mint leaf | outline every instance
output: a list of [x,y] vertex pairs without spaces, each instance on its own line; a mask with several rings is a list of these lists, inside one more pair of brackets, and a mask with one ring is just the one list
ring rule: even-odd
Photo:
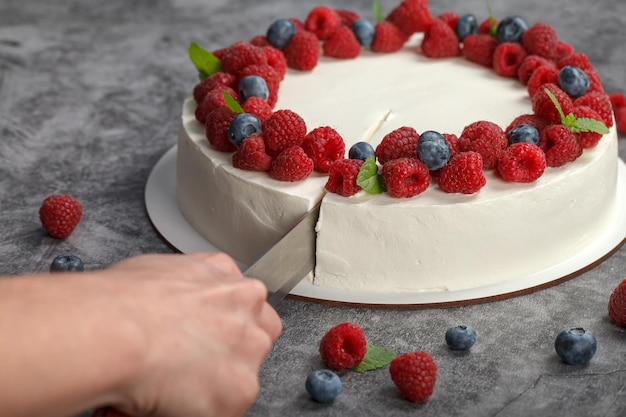
[[553,103],[559,114],[561,119],[562,124],[566,125],[567,126],[565,123],[565,119],[566,119],[561,106],[559,102],[553,93],[546,87],[545,89],[544,87],[544,91],[548,96]]
[[489,20],[490,24],[489,27],[489,32],[490,36],[495,38],[496,37],[497,29],[496,20],[495,18],[491,7],[488,3],[487,6],[489,16]]
[[378,369],[388,365],[396,356],[394,353],[386,349],[372,345],[368,343],[367,348],[366,354],[362,362],[357,365],[353,368],[353,371],[361,373]]
[[240,104],[226,91],[224,89],[223,94],[223,96],[225,100],[225,102],[228,108],[235,113],[244,113],[244,111]]
[[191,42],[188,53],[190,59],[198,71],[200,80],[204,80],[211,75],[222,70],[221,61],[212,53],[201,47],[194,42]]
[[380,194],[385,191],[382,176],[378,174],[378,167],[374,156],[369,156],[361,167],[357,177],[357,185],[370,194]]
[[384,10],[383,10],[382,6],[378,0],[374,0],[373,5],[373,10],[375,22],[377,23],[381,22],[385,20]]
[[605,124],[597,120],[589,118],[579,118],[575,120],[575,123],[569,128],[575,133],[588,132],[592,132],[600,134],[605,134],[609,133],[609,130]]

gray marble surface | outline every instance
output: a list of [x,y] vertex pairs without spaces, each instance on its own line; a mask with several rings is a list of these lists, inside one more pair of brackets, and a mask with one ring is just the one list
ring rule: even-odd
[[[113,0],[103,1],[59,0],[0,0],[0,276],[47,271],[54,256],[65,251],[81,256],[89,269],[98,269],[135,254],[172,251],[149,223],[142,196],[148,174],[164,152],[175,144],[182,101],[197,79],[185,53],[191,40],[211,49],[259,34],[277,17],[303,17],[320,0],[292,1],[194,0]],[[440,310],[393,311],[331,307],[287,299],[278,307],[285,329],[260,373],[261,393],[248,416],[305,415],[346,416],[382,415],[461,416],[623,416],[626,412],[626,333],[609,322],[606,311],[609,293],[626,275],[626,246],[596,268],[556,287],[504,301]],[[316,346],[330,325],[350,320],[363,326],[371,342],[395,351],[428,350],[440,367],[435,393],[425,405],[414,405],[400,398],[385,369],[365,374],[343,373],[344,392],[331,407],[309,401],[303,386],[308,372],[321,366]],[[495,0],[490,3],[497,17],[520,13],[530,22],[545,21],[555,26],[560,36],[590,57],[609,92],[626,90],[626,1],[576,2],[569,0]],[[77,230],[66,240],[51,239],[41,229],[36,212],[44,197],[54,193],[71,193],[83,203],[85,216]],[[569,326],[582,326],[595,332],[599,346],[595,358],[586,366],[564,366],[553,352],[555,334]],[[449,326],[464,323],[476,328],[479,340],[468,354],[454,354],[446,348],[442,335]],[[484,0],[431,0],[433,15],[447,10],[487,17]],[[370,1],[336,1],[327,3],[338,8],[354,9],[371,18]],[[626,160],[626,139],[620,138],[620,156]],[[382,0],[387,10],[396,4],[395,0]]]

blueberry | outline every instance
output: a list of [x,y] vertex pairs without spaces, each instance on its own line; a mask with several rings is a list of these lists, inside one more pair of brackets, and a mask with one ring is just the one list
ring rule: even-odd
[[283,49],[289,42],[295,33],[296,29],[294,23],[287,19],[278,19],[271,24],[268,29],[266,34],[266,38],[269,43],[274,47],[278,49]]
[[371,144],[364,142],[358,142],[350,147],[348,155],[349,159],[356,159],[365,161],[369,156],[375,156],[375,151]]
[[585,72],[578,67],[570,66],[565,66],[560,71],[558,77],[561,88],[568,94],[573,97],[579,97],[585,94],[589,88],[590,84],[589,78]]
[[457,326],[449,328],[446,332],[445,337],[446,342],[450,349],[455,350],[467,350],[472,347],[476,340],[476,333],[474,329],[468,326],[462,325]]
[[338,375],[331,371],[326,369],[316,370],[310,373],[307,378],[305,384],[306,390],[312,399],[321,403],[330,403],[338,396],[341,391],[342,386],[341,381]]
[[55,257],[50,267],[50,272],[66,272],[73,271],[80,272],[84,271],[84,265],[82,261],[78,256],[72,255],[63,254]]
[[425,131],[420,136],[418,141],[417,154],[418,158],[427,166],[429,170],[436,170],[441,168],[447,164],[451,154],[449,145],[443,135],[434,131]]
[[519,16],[510,16],[501,20],[501,21],[498,25],[496,32],[496,38],[499,44],[506,42],[515,42],[520,43],[523,34],[529,27],[525,20]]
[[597,342],[593,332],[581,328],[569,328],[560,332],[555,341],[555,349],[557,354],[565,364],[579,365],[588,363],[595,354],[597,347]]
[[517,143],[525,142],[530,143],[537,145],[539,144],[539,132],[535,126],[528,124],[522,124],[517,126],[512,129],[507,133],[508,143],[510,145]]
[[352,23],[351,29],[355,35],[361,45],[365,47],[369,47],[372,43],[374,38],[375,30],[374,25],[368,20],[364,18],[359,18]]
[[463,41],[467,35],[478,33],[478,24],[477,20],[475,16],[471,14],[466,14],[459,17],[455,26],[455,32],[459,40]]
[[241,102],[245,102],[248,98],[253,96],[263,98],[261,99],[267,100],[269,96],[269,90],[266,82],[262,77],[254,75],[250,75],[242,78],[238,85],[239,93],[239,97]]
[[247,113],[241,113],[234,118],[229,127],[228,132],[228,138],[231,143],[238,147],[242,143],[244,139],[253,134],[261,131],[262,128],[260,120],[254,115]]

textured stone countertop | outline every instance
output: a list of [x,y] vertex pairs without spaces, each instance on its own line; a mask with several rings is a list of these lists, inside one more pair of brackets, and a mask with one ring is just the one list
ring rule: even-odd
[[[81,257],[89,270],[103,268],[129,256],[150,252],[172,252],[149,222],[144,203],[144,186],[153,166],[176,141],[182,101],[193,87],[197,77],[187,58],[187,47],[192,40],[211,50],[262,33],[276,17],[303,17],[319,1],[167,0],[105,1],[55,0],[1,0],[0,5],[0,276],[46,271],[55,255],[68,251]],[[621,416],[626,414],[626,332],[610,323],[606,312],[609,293],[626,275],[626,245],[599,266],[558,286],[508,300],[455,308],[402,311],[332,307],[288,299],[277,307],[285,328],[260,373],[261,393],[249,416],[305,415],[344,416]],[[320,338],[331,325],[346,321],[356,322],[364,328],[371,342],[395,351],[427,350],[439,365],[438,382],[433,396],[423,405],[412,404],[400,398],[385,369],[364,374],[343,373],[343,393],[331,407],[309,401],[303,385],[307,373],[321,365],[317,349]],[[531,24],[542,20],[555,26],[560,37],[590,57],[609,92],[626,90],[626,1],[589,2],[528,0],[500,0],[490,2],[497,18],[519,13]],[[84,204],[84,217],[78,229],[66,240],[51,239],[40,228],[37,212],[43,198],[52,193],[71,193]],[[558,331],[571,325],[592,329],[598,340],[598,353],[587,366],[566,366],[554,354],[553,342]],[[444,345],[443,334],[449,326],[465,323],[477,329],[478,341],[468,354],[454,354]],[[484,0],[430,0],[433,15],[447,10],[487,17]],[[337,0],[326,3],[338,8],[353,9],[371,18],[370,1]],[[626,159],[626,138],[619,142],[621,159]],[[382,0],[388,11],[397,1]]]

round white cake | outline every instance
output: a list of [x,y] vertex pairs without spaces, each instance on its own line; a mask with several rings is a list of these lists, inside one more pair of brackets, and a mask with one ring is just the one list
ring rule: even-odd
[[[611,128],[595,147],[585,150],[582,156],[560,168],[548,168],[538,180],[527,184],[504,182],[493,170],[484,172],[488,183],[477,193],[470,195],[445,193],[433,183],[424,193],[406,200],[361,192],[348,198],[325,192],[326,175],[314,173],[304,181],[290,183],[274,180],[265,173],[240,170],[232,166],[232,154],[215,151],[207,141],[204,127],[195,120],[196,101],[190,97],[184,102],[177,154],[177,192],[179,209],[191,226],[218,248],[247,264],[254,261],[295,225],[302,216],[321,200],[321,208],[317,226],[317,261],[311,284],[334,289],[382,292],[452,291],[491,285],[526,276],[560,262],[600,237],[617,219],[616,201],[618,161],[616,128]],[[408,125],[420,132],[431,130],[459,135],[467,124],[486,119],[504,128],[518,116],[533,112],[526,88],[517,80],[502,77],[489,69],[460,58],[429,59],[415,52],[422,35],[416,35],[398,52],[383,55],[364,51],[354,60],[336,60],[323,57],[312,72],[288,71],[280,86],[279,99],[274,109],[289,109],[303,117],[309,130],[321,126],[331,126],[341,134],[348,148],[355,142],[368,141],[375,147],[389,131]]]

